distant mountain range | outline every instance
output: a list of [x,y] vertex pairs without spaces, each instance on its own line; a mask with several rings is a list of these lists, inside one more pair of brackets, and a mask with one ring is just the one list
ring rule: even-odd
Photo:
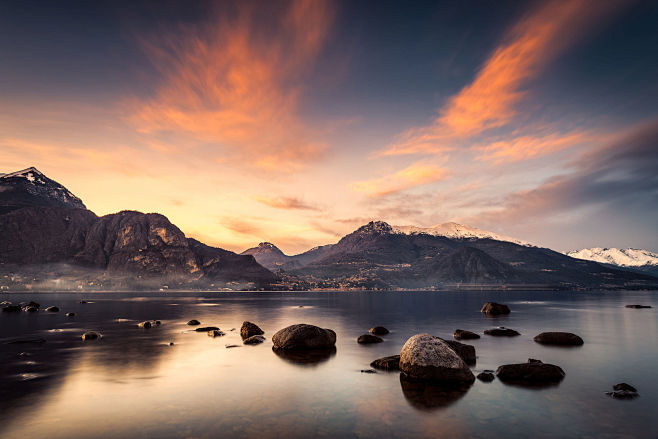
[[416,289],[495,288],[577,289],[582,288],[650,288],[658,286],[658,279],[649,275],[571,257],[506,236],[455,223],[447,223],[428,228],[409,226],[393,226],[381,221],[370,222],[332,244],[314,248],[298,255],[287,256],[273,244],[265,242],[238,255],[226,250],[209,246],[188,237],[165,217],[160,214],[125,211],[100,217],[86,209],[82,201],[60,184],[50,179],[33,167],[22,171],[0,175],[0,287],[43,289],[191,288],[195,289],[240,288],[306,289],[317,288]]
[[627,268],[641,272],[643,272],[658,276],[658,253],[652,252],[647,250],[628,248],[624,249],[595,247],[573,251],[564,254],[574,258],[593,261],[614,266]]
[[50,288],[101,288],[206,287],[220,287],[232,284],[242,287],[267,286],[275,280],[275,276],[249,256],[242,256],[226,250],[207,246],[187,237],[163,215],[126,211],[99,217],[85,208],[84,204],[64,187],[33,168],[29,169],[0,176],[0,272],[8,286]]

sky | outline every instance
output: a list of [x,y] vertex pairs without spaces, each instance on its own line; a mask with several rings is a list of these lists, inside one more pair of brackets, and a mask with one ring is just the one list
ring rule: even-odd
[[0,1],[0,173],[34,166],[75,193],[99,216],[127,209],[164,214],[188,236],[238,252],[268,240],[290,255],[336,240],[371,220],[426,227],[449,221],[471,225],[562,251],[589,247],[658,248],[658,2],[621,0],[417,2],[300,0],[296,1],[22,1]]

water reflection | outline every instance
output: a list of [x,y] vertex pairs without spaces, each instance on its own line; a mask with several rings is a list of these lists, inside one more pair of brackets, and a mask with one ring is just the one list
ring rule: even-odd
[[336,355],[336,346],[324,349],[300,350],[294,350],[272,349],[277,356],[286,362],[300,366],[309,366],[313,367],[327,361]]
[[464,397],[470,388],[472,384],[455,385],[418,381],[407,378],[404,374],[400,374],[400,383],[403,395],[409,405],[416,409],[423,411],[432,411],[447,407]]

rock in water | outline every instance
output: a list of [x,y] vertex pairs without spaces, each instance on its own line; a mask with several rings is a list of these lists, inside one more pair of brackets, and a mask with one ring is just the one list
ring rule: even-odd
[[59,312],[59,308],[56,306],[51,306],[46,308],[45,307],[45,311],[50,312]]
[[217,329],[215,329],[207,332],[207,335],[211,337],[216,337],[223,336],[226,334],[221,331]]
[[514,330],[508,328],[501,327],[485,330],[484,333],[485,334],[493,336],[517,336],[521,335],[520,333]]
[[383,339],[374,335],[369,334],[365,334],[360,336],[359,336],[357,340],[357,343],[362,344],[368,344],[379,343],[383,342]]
[[200,325],[200,322],[198,320],[194,319],[193,319],[189,321],[188,320],[187,325],[193,326]]
[[260,335],[264,334],[264,331],[254,323],[248,321],[244,321],[242,325],[240,332],[243,339],[249,338],[255,335]]
[[547,345],[570,346],[579,346],[584,344],[582,338],[575,334],[566,332],[544,332],[534,337],[534,341],[538,343]]
[[200,327],[195,329],[195,332],[207,332],[215,330],[219,330],[219,328],[214,326],[208,326],[206,327]]
[[502,315],[509,314],[510,310],[508,306],[503,304],[499,304],[494,302],[487,302],[482,306],[481,312],[486,314],[493,315]]
[[138,324],[138,327],[146,329],[151,328],[152,325],[150,321],[145,321]]
[[422,380],[458,383],[472,383],[476,378],[465,363],[445,341],[429,334],[417,334],[408,339],[401,350],[399,367],[401,371],[409,378]]
[[389,330],[386,328],[382,326],[376,326],[371,328],[370,328],[369,332],[375,335],[384,335],[389,334]]
[[65,314],[67,315],[65,316],[69,317],[73,317],[75,316],[75,312],[70,312]]
[[477,334],[470,331],[458,329],[456,329],[453,334],[453,337],[458,340],[463,339],[463,340],[474,339],[479,339],[480,335]]
[[93,331],[89,331],[87,332],[86,332],[82,335],[82,339],[83,341],[100,339],[101,338],[101,334]]
[[19,305],[6,305],[8,306],[4,306],[2,309],[3,312],[21,312],[21,306]]
[[296,324],[287,327],[275,333],[272,338],[273,344],[273,349],[278,350],[280,349],[287,350],[318,349],[324,349],[334,347],[336,340],[336,334],[333,330],[320,328],[316,326],[307,324]]
[[263,343],[265,341],[265,337],[261,335],[255,335],[245,339],[243,342],[245,344],[250,345]]
[[615,385],[614,384],[613,389],[616,391],[626,391],[637,392],[637,389],[631,385],[626,383],[619,383]]
[[456,341],[442,339],[445,343],[449,345],[462,360],[469,365],[472,365],[476,363],[476,354],[474,346],[466,344],[461,343]]
[[499,367],[496,372],[496,376],[502,381],[522,385],[547,384],[560,382],[564,377],[566,373],[558,366],[550,364],[546,364],[535,359],[534,361],[526,363],[504,365]]
[[370,363],[370,366],[376,369],[387,370],[399,370],[400,355],[390,356],[381,358],[374,361]]
[[652,306],[644,305],[634,304],[632,305],[628,305],[624,306],[627,308],[638,309],[645,309],[652,308]]
[[490,382],[494,380],[495,378],[493,371],[484,371],[477,375],[477,379],[478,379],[484,382]]

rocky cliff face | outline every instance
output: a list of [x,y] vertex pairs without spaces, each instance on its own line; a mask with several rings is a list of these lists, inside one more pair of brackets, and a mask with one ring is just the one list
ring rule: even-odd
[[[187,237],[163,215],[152,213],[146,214],[133,211],[125,211],[100,217],[85,208],[81,201],[62,186],[46,177],[34,168],[0,177],[0,216],[0,263],[12,265],[11,269],[20,272],[22,266],[30,265],[29,273],[39,272],[34,266],[50,264],[63,264],[74,267],[85,267],[103,272],[107,278],[121,278],[174,281],[179,285],[208,285],[214,282],[248,282],[264,286],[276,279],[272,273],[257,263],[253,256],[242,256],[222,249],[210,247]],[[72,272],[78,273],[80,269],[74,268]]]

